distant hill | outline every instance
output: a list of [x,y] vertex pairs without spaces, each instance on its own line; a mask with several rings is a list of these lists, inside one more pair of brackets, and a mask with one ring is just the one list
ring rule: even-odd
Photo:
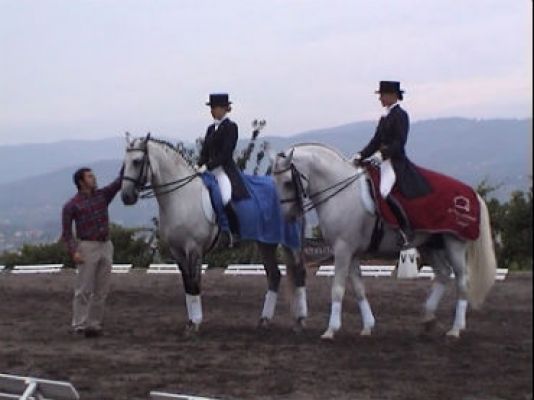
[[[120,165],[119,158],[124,150],[122,137],[96,141],[72,141],[36,145],[0,146],[0,204],[0,234],[15,229],[37,229],[46,231],[53,236],[59,233],[61,206],[75,191],[71,179],[73,171],[79,166],[87,165],[94,169],[102,186],[115,177]],[[472,185],[476,185],[486,178],[490,183],[503,185],[495,195],[506,200],[511,191],[528,188],[531,184],[532,164],[532,120],[478,120],[454,118],[421,121],[412,124],[407,149],[409,157],[419,165],[445,173]],[[268,140],[276,150],[281,150],[299,142],[320,142],[333,146],[349,156],[359,150],[368,142],[374,131],[375,122],[358,122],[337,127],[306,132],[289,137],[259,136],[263,140]],[[146,225],[157,212],[155,201],[144,201],[133,207],[124,207],[118,198],[111,206],[111,216],[114,221],[127,225]],[[242,133],[240,148],[249,141]]]

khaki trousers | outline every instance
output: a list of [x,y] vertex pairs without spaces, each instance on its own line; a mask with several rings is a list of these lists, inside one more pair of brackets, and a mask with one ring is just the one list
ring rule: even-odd
[[84,329],[88,328],[101,329],[104,312],[105,301],[108,294],[110,281],[113,258],[113,246],[111,241],[102,242],[92,241],[79,241],[77,249],[84,261],[77,266],[77,273],[75,285],[73,304],[73,313],[72,326],[76,329]]

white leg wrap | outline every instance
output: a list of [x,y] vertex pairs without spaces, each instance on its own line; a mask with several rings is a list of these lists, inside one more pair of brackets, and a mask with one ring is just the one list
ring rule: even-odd
[[264,304],[262,312],[262,318],[267,318],[265,319],[271,320],[274,316],[278,294],[276,292],[268,290],[265,296]]
[[294,301],[295,303],[294,310],[296,318],[306,318],[308,315],[307,302],[306,289],[307,288],[303,287],[296,288]]
[[439,282],[434,282],[432,286],[432,290],[425,304],[425,308],[428,313],[434,314],[438,307],[438,305],[445,291],[446,287],[443,283]]
[[198,325],[202,322],[202,310],[201,299],[200,295],[190,295],[186,294],[186,303],[188,314],[189,320]]
[[341,302],[333,301],[331,307],[331,313],[329,323],[329,329],[331,329],[335,331],[339,330],[341,326],[341,320],[342,304]]
[[364,299],[359,302],[360,311],[362,316],[362,319],[364,328],[373,328],[375,324],[375,319],[372,312],[371,308],[367,299]]
[[459,299],[456,306],[456,311],[454,323],[453,328],[461,329],[465,329],[466,325],[466,313],[468,304],[467,300],[463,299]]

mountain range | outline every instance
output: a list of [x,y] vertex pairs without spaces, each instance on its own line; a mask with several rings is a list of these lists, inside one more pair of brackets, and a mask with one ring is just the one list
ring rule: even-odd
[[[86,141],[65,141],[53,143],[0,146],[0,242],[0,249],[7,247],[1,243],[18,232],[37,231],[38,240],[53,240],[59,234],[61,205],[75,193],[71,173],[80,166],[90,166],[95,172],[101,186],[115,177],[119,169],[124,149],[124,138],[117,137],[102,140]],[[485,179],[490,185],[499,186],[493,196],[505,201],[513,190],[526,190],[531,185],[532,163],[532,119],[503,119],[481,120],[458,118],[433,119],[412,123],[407,148],[408,157],[416,164],[450,175],[471,185],[475,186]],[[348,156],[361,149],[371,139],[376,123],[367,121],[353,123],[331,128],[305,132],[288,137],[270,136],[261,135],[258,141],[267,140],[275,150],[282,150],[295,143],[308,142],[320,142],[335,147]],[[111,205],[110,214],[113,221],[129,226],[148,225],[152,216],[157,215],[157,208],[154,201],[143,201],[132,207],[124,207],[118,198]],[[248,143],[248,133],[241,133],[238,151]],[[167,136],[167,140],[177,143],[180,139]]]

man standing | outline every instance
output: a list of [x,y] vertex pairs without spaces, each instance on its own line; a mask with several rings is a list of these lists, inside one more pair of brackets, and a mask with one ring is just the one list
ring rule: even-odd
[[409,118],[407,112],[400,107],[399,102],[403,100],[404,91],[400,87],[400,83],[396,81],[380,81],[378,93],[380,102],[385,109],[385,115],[381,117],[375,133],[368,145],[361,151],[355,155],[353,161],[358,166],[362,160],[366,160],[377,166],[380,166],[380,194],[387,202],[399,223],[404,248],[410,248],[413,234],[409,220],[396,200],[390,193],[394,185],[397,184],[400,192],[407,198],[413,198],[426,195],[431,192],[431,187],[408,158],[405,150],[409,129]]
[[[73,180],[78,190],[77,194],[64,205],[62,215],[62,239],[66,244],[78,270],[76,279],[73,304],[73,314],[72,325],[74,333],[85,334],[86,337],[96,337],[102,335],[102,324],[105,302],[109,289],[109,281],[113,259],[113,247],[109,235],[109,224],[108,207],[111,202],[121,187],[123,168],[115,180],[110,184],[102,189],[98,189],[95,175],[90,168],[80,168],[73,174]],[[72,228],[73,220],[75,223],[77,240],[73,237]]]

